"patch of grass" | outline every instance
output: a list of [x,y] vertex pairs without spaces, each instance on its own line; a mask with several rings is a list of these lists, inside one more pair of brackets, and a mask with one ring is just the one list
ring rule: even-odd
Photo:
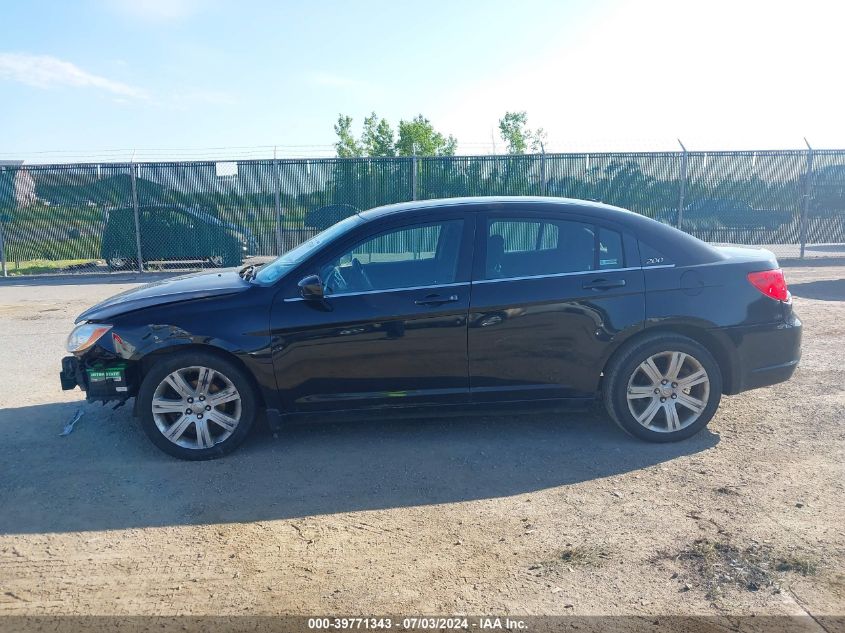
[[563,566],[573,567],[580,566],[598,566],[611,558],[611,553],[606,549],[598,546],[584,545],[577,546],[567,546],[557,551],[552,559],[545,562],[542,566],[547,569],[551,569]]
[[89,259],[64,259],[60,260],[38,259],[32,259],[19,262],[7,262],[7,271],[10,276],[52,273],[60,272],[66,269],[75,270],[84,270],[87,268],[94,268],[97,264],[97,260]]
[[715,489],[717,493],[725,495],[732,495],[737,496],[740,494],[733,487],[727,486],[722,486]]
[[816,575],[818,571],[818,564],[814,561],[807,558],[799,557],[792,555],[775,559],[775,569],[779,572],[794,572],[799,573],[804,576]]
[[771,587],[778,588],[779,573],[796,572],[806,576],[817,573],[818,565],[812,560],[794,555],[784,556],[777,556],[770,546],[753,543],[748,547],[740,548],[727,541],[714,541],[707,539],[699,539],[680,552],[675,558],[685,564],[703,587],[708,599],[716,599],[731,587],[753,591]]

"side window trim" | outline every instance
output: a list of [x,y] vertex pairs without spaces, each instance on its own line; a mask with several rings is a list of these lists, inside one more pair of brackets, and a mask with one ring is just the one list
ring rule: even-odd
[[[470,285],[473,282],[467,281],[458,282],[443,284],[435,284],[419,286],[388,288],[362,291],[344,292],[340,292],[326,296],[326,298],[333,299],[344,297],[355,296],[389,293],[404,291],[414,291],[457,287]],[[283,302],[289,302],[304,301],[303,297],[286,297]]]
[[[580,271],[574,272],[552,273],[524,276],[489,279],[474,279],[472,284],[484,284],[548,278],[589,275],[599,276],[605,274],[643,270],[638,266],[633,267],[616,268],[612,269]],[[657,268],[659,267],[653,266],[649,268]]]

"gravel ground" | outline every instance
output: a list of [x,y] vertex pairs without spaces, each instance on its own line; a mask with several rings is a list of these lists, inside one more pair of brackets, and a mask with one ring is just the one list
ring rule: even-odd
[[[90,304],[133,285],[119,279],[60,282],[18,280],[0,285],[0,433],[0,614],[449,614],[811,614],[817,618],[845,613],[845,470],[843,466],[845,395],[841,357],[845,349],[845,266],[787,268],[797,312],[805,322],[804,357],[790,383],[727,398],[707,431],[676,445],[649,445],[626,437],[602,415],[551,412],[420,420],[327,421],[290,427],[276,438],[260,428],[237,454],[211,463],[185,463],[166,457],[148,442],[126,408],[116,410],[82,403],[79,391],[61,392],[58,381],[59,362],[73,317]],[[80,406],[85,415],[70,436],[58,437],[65,423]]]

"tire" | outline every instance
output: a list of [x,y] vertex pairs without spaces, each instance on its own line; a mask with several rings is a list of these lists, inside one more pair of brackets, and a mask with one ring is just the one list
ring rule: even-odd
[[238,267],[242,262],[242,258],[239,252],[232,250],[220,255],[214,255],[208,258],[209,265],[214,268],[231,267]]
[[[192,351],[177,353],[162,359],[149,370],[144,378],[137,395],[141,426],[153,444],[169,455],[186,460],[206,460],[220,457],[234,450],[244,441],[253,425],[257,412],[257,397],[252,381],[246,372],[233,362],[210,352]],[[203,377],[212,379],[204,390],[199,384]],[[215,394],[219,394],[220,404],[214,404]],[[157,412],[153,411],[153,399],[158,403]]]
[[108,268],[112,270],[130,270],[137,267],[136,264],[136,260],[129,258],[125,258],[117,256],[106,260]]
[[[624,430],[635,437],[652,442],[671,442],[686,439],[701,431],[710,421],[718,408],[722,392],[722,378],[718,364],[706,348],[688,337],[670,333],[647,336],[622,349],[611,361],[605,372],[603,400],[610,417]],[[646,367],[649,358],[655,370]],[[672,363],[681,365],[676,372]]]

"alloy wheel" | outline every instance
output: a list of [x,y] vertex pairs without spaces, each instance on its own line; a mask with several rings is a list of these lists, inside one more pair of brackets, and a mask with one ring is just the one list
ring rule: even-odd
[[628,382],[626,397],[630,413],[639,424],[652,431],[667,433],[676,432],[689,426],[699,419],[707,406],[710,395],[710,379],[702,364],[692,355],[678,351],[665,351],[650,356],[635,369]]
[[171,442],[181,447],[191,449],[208,449],[228,439],[236,429],[241,417],[242,407],[241,396],[232,381],[221,372],[201,365],[176,370],[165,377],[154,391],[151,405],[154,422],[163,436]]

